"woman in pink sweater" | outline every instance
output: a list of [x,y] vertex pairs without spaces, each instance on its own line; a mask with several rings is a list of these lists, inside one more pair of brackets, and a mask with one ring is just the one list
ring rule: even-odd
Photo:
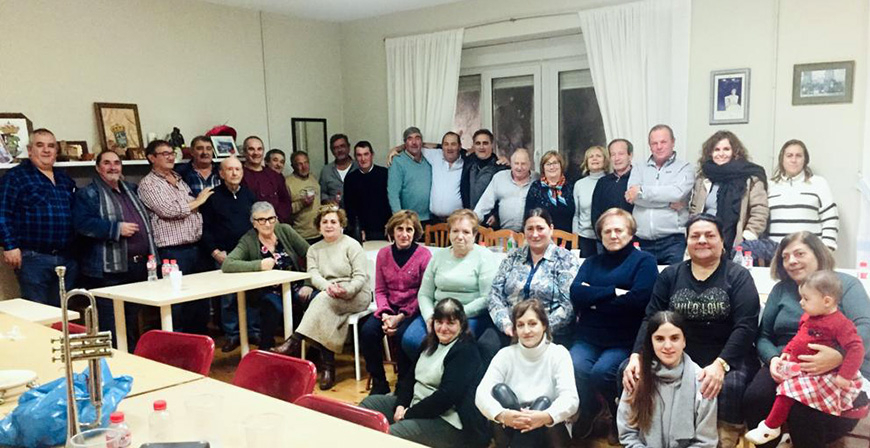
[[[406,329],[419,312],[417,294],[426,268],[431,258],[429,250],[414,241],[422,236],[422,227],[416,212],[409,210],[401,210],[392,216],[386,224],[385,233],[393,244],[383,248],[378,252],[376,265],[375,294],[377,309],[374,314],[365,321],[361,328],[362,350],[366,363],[366,368],[372,380],[371,394],[389,394],[390,390],[383,366],[383,347],[382,340],[384,336],[395,336],[396,341],[400,341]],[[396,350],[399,379],[401,379],[412,363],[403,350]]]

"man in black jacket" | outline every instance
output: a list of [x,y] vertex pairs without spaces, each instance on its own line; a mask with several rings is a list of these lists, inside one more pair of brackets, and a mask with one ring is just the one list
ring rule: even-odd
[[344,184],[344,204],[347,214],[349,231],[360,242],[385,239],[385,226],[392,214],[387,194],[388,169],[373,164],[373,150],[369,141],[359,141],[354,148],[354,156],[359,168],[347,174]]
[[460,191],[464,208],[474,209],[490,182],[495,173],[509,168],[508,166],[498,164],[498,158],[493,152],[493,142],[494,138],[492,132],[487,129],[479,129],[473,135],[473,155],[468,156],[464,163],[462,177],[460,185]]
[[632,168],[633,145],[627,140],[619,138],[610,142],[608,146],[613,172],[606,175],[597,182],[592,196],[591,213],[591,220],[593,227],[603,212],[611,208],[618,207],[630,213],[633,211],[634,206],[625,200],[625,194]]

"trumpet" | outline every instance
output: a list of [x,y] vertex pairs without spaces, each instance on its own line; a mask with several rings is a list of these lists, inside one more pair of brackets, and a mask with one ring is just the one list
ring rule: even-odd
[[[52,340],[57,345],[52,348],[52,362],[64,362],[67,392],[67,410],[68,414],[67,435],[68,439],[82,431],[100,427],[102,418],[103,392],[100,359],[112,356],[111,331],[99,331],[96,298],[85,289],[76,289],[66,292],[64,281],[66,266],[56,266],[55,271],[59,278],[59,293],[62,312],[63,336]],[[90,374],[87,382],[89,398],[96,411],[94,421],[86,423],[79,423],[73,380],[73,361],[88,360]],[[85,334],[69,334],[68,302],[70,298],[79,295],[87,297],[90,302],[84,313],[87,330]]]

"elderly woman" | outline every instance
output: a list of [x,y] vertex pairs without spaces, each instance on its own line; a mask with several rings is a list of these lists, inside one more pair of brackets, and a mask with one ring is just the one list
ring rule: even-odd
[[553,222],[548,212],[541,208],[535,208],[528,211],[523,222],[525,239],[528,245],[512,250],[501,263],[492,285],[488,305],[490,317],[498,329],[502,331],[508,340],[514,336],[514,327],[511,317],[511,308],[518,303],[533,298],[538,299],[546,311],[554,338],[560,343],[567,344],[571,332],[574,319],[574,312],[569,296],[569,287],[580,266],[579,260],[567,250],[556,245],[552,240]]
[[576,213],[573,220],[573,233],[579,234],[580,258],[588,258],[597,253],[597,243],[594,225],[591,221],[592,203],[592,197],[598,180],[604,177],[610,169],[610,159],[608,150],[601,146],[592,146],[586,150],[581,168],[584,177],[575,182],[573,194],[576,209]]
[[497,264],[492,252],[481,246],[474,244],[478,231],[478,217],[472,210],[460,209],[452,213],[447,219],[451,247],[434,253],[425,271],[418,295],[418,300],[421,316],[414,320],[406,331],[402,339],[403,350],[410,357],[415,357],[430,325],[435,302],[444,298],[451,297],[457,299],[464,307],[472,333],[478,338],[484,331],[492,326],[491,321],[487,313],[487,301],[496,271]]
[[770,209],[770,239],[778,243],[785,237],[795,232],[806,231],[816,235],[832,250],[836,250],[839,225],[838,210],[827,181],[822,177],[813,173],[809,166],[810,158],[806,145],[801,140],[789,140],[782,147],[778,157],[778,165],[772,177],[768,194],[768,201]]
[[[773,360],[780,355],[787,344],[797,332],[803,311],[798,287],[811,274],[820,270],[833,270],[834,260],[824,241],[813,233],[805,231],[792,234],[782,240],[773,258],[771,273],[773,278],[779,280],[768,296],[761,321],[759,338],[757,342],[758,354],[764,366],[757,374],[746,391],[744,406],[747,423],[752,428],[766,417],[774,402],[777,383],[773,373],[776,369]],[[788,420],[793,446],[822,446],[841,437],[854,427],[861,414],[843,413],[848,419],[837,418],[798,403],[792,408]],[[870,378],[870,300],[864,288],[856,278],[850,275],[838,273],[843,292],[839,308],[855,325],[864,343],[865,355],[860,371],[865,378]],[[813,355],[800,358],[801,370],[813,374],[823,374],[839,367],[844,357],[836,350],[820,345],[811,348],[819,351]],[[775,441],[763,446],[777,446]]]
[[321,291],[312,300],[295,333],[275,351],[287,355],[298,356],[303,338],[313,343],[320,349],[319,386],[321,390],[331,389],[335,382],[335,371],[334,354],[342,350],[348,331],[348,317],[367,308],[371,300],[371,292],[368,286],[365,253],[358,242],[342,233],[347,223],[346,213],[333,203],[321,206],[315,219],[323,239],[310,247],[307,256],[307,265],[313,286]]
[[[590,435],[597,417],[603,415],[600,397],[609,405],[610,416],[615,418],[618,368],[630,354],[658,275],[655,257],[647,252],[636,250],[631,243],[636,230],[636,223],[630,213],[618,208],[611,208],[603,213],[596,224],[596,231],[606,251],[584,261],[570,288],[571,298],[577,317],[575,341],[570,347],[581,404],[579,417],[574,428],[575,437],[584,438]],[[611,434],[615,438],[614,426]]]
[[694,186],[689,208],[691,214],[706,213],[717,217],[722,224],[724,248],[730,253],[746,240],[747,248],[751,250],[754,241],[757,241],[767,228],[769,211],[768,206],[766,173],[762,167],[749,161],[747,152],[741,141],[731,131],[718,131],[705,141],[702,147],[702,154],[698,162],[699,170]]
[[572,223],[575,213],[575,206],[573,191],[574,183],[566,182],[565,171],[566,167],[563,157],[556,151],[547,151],[540,160],[540,172],[543,176],[532,183],[528,191],[525,204],[525,213],[534,208],[545,208],[552,217],[554,228],[560,230],[568,232],[572,232]]
[[[391,217],[386,224],[386,233],[393,243],[381,249],[377,255],[375,278],[375,299],[378,307],[373,316],[366,320],[361,329],[362,350],[366,363],[366,368],[372,380],[371,394],[389,394],[390,390],[383,366],[383,347],[381,342],[386,334],[401,340],[408,326],[419,313],[417,295],[426,268],[432,256],[428,249],[415,242],[422,234],[422,227],[416,212],[409,210],[400,210]],[[403,350],[397,350],[398,379],[400,383],[410,367],[410,360]]]
[[718,398],[718,411],[720,447],[734,447],[744,428],[741,404],[745,388],[756,368],[753,346],[757,334],[759,299],[754,282],[748,270],[724,258],[721,224],[715,217],[703,214],[690,217],[687,223],[687,248],[690,259],[670,266],[661,273],[657,280],[631,355],[623,376],[623,384],[630,392],[635,388],[641,367],[639,353],[647,333],[647,321],[655,312],[667,310],[676,311],[686,320],[686,353],[702,367],[700,393],[707,399]]
[[[269,202],[261,201],[253,204],[251,211],[251,221],[254,227],[241,237],[238,244],[228,255],[221,267],[223,272],[248,272],[263,271],[275,269],[301,271],[304,267],[301,261],[306,255],[309,249],[308,243],[298,235],[290,225],[277,222],[277,216],[274,208]],[[259,349],[268,350],[274,346],[274,336],[283,314],[283,305],[280,286],[260,290],[261,340]],[[313,291],[310,286],[303,286],[302,282],[295,282],[291,289],[294,301],[298,303],[307,302]]]

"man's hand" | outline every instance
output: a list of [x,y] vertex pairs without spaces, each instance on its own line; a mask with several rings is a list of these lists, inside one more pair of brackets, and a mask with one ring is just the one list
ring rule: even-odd
[[213,187],[208,187],[203,189],[200,193],[194,200],[189,203],[189,207],[192,212],[204,204],[213,193]]
[[798,356],[800,367],[803,372],[813,375],[820,375],[828,372],[841,365],[843,360],[843,355],[834,348],[819,344],[811,343],[806,346],[812,350],[818,351],[811,355],[802,355]]
[[672,210],[679,211],[685,208],[686,207],[686,203],[679,201],[677,202],[672,202],[668,205]]
[[498,155],[496,163],[497,165],[508,166],[510,165],[510,160],[502,155]]
[[212,256],[217,262],[217,263],[222,265],[226,258],[227,258],[227,253],[224,251],[220,250],[217,250],[213,251]]
[[270,258],[265,258],[261,260],[260,268],[261,271],[265,271],[272,270],[276,264],[276,262],[274,258],[268,257]]
[[634,390],[639,380],[640,366],[640,356],[636,352],[630,355],[629,361],[623,373],[623,387],[631,394]]
[[398,422],[404,419],[405,414],[407,409],[404,406],[398,405],[394,413],[394,422]]
[[703,397],[707,399],[712,399],[716,397],[721,390],[724,380],[725,372],[723,366],[717,361],[715,361],[700,371],[697,379],[701,381],[701,386],[700,391]]
[[640,190],[640,185],[634,185],[627,189],[625,195],[625,200],[629,203],[633,205],[638,195]]
[[135,234],[139,230],[139,226],[135,223],[125,222],[120,222],[120,235],[123,237],[129,237]]
[[310,195],[306,194],[302,196],[302,201],[304,205],[304,207],[307,207],[312,205],[314,201],[314,195]]
[[492,227],[494,226],[496,222],[496,218],[495,215],[490,215],[490,216],[485,222],[485,223],[487,226]]
[[21,266],[21,249],[13,249],[11,250],[7,250],[3,252],[3,262],[8,266],[13,269],[19,269]]
[[390,149],[389,154],[388,152],[387,157],[386,166],[389,168],[391,165],[393,158],[399,155],[404,149],[404,144],[401,144]]

